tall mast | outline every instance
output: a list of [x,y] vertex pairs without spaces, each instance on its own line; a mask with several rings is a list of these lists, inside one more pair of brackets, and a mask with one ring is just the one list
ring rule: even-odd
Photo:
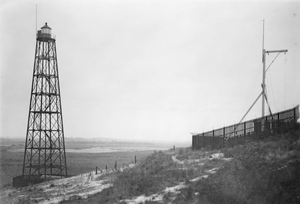
[[265,99],[265,56],[264,41],[264,19],[263,22],[263,34],[262,49],[262,55],[263,71],[262,86],[262,117],[264,117],[264,113],[265,111],[264,112],[265,103],[264,105]]
[[263,23],[263,36],[262,51],[262,55],[263,71],[262,85],[262,117],[264,117],[265,113],[265,100],[267,100],[267,97],[265,91],[266,86],[265,83],[266,71],[269,69],[270,65],[269,66],[267,70],[266,69],[266,54],[274,53],[278,53],[279,54],[283,52],[284,53],[288,52],[288,50],[269,50],[269,51],[264,49],[264,20]]

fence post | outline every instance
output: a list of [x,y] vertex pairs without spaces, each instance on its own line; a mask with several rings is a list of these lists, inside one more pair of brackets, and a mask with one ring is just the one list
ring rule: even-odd
[[232,146],[236,146],[236,129],[235,128],[236,126],[234,124],[234,135],[233,133],[234,137],[234,145]]
[[117,161],[115,161],[115,170],[117,170]]
[[203,149],[205,146],[205,140],[204,131],[203,134]]
[[269,135],[269,129],[268,124],[269,126],[268,121],[268,116],[265,116],[265,121],[264,125],[265,131],[264,137],[268,137]]
[[99,170],[101,174],[102,172],[102,171],[97,165],[96,168],[96,174],[98,174],[98,170]]
[[135,165],[137,161],[136,156],[135,155]]
[[293,110],[294,116],[293,114],[294,119],[294,123],[293,126],[295,127],[297,123],[296,112],[296,106]]
[[244,144],[246,141],[246,122],[244,122]]
[[107,164],[106,166],[106,173],[107,171]]
[[225,147],[225,127],[223,127],[223,147]]
[[215,144],[214,139],[214,129],[212,132],[212,147],[214,150],[214,142]]
[[192,139],[192,150],[196,149],[195,148],[194,146],[195,142],[195,136],[193,134]]
[[278,127],[277,125],[278,129],[278,133],[282,132],[281,131],[281,125],[280,118],[280,114],[278,112],[278,121],[277,119],[278,123]]

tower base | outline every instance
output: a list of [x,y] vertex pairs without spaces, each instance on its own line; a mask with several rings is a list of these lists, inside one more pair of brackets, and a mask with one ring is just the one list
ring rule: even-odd
[[37,184],[42,182],[45,180],[40,176],[31,176],[31,178],[27,178],[26,176],[21,175],[19,176],[13,177],[13,187],[24,187],[28,186],[32,184]]
[[37,176],[37,175],[29,177],[21,175],[18,176],[14,177],[13,178],[13,187],[17,188],[20,187],[25,187],[34,184],[42,183],[42,182],[51,180],[64,178],[71,177],[69,176],[65,177],[57,176],[52,176],[45,178],[44,179],[44,175]]

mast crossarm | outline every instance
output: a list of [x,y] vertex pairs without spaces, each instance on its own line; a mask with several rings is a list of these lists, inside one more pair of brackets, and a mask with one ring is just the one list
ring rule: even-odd
[[268,54],[271,53],[279,53],[284,52],[285,53],[289,51],[287,50],[272,50],[268,51],[263,51]]

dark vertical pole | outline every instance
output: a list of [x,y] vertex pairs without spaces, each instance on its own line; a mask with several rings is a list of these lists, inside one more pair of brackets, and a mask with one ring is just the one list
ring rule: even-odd
[[194,137],[196,136],[192,135],[192,150],[194,150]]
[[268,129],[267,125],[268,127],[267,120],[267,116],[265,116],[264,119],[265,123],[264,121],[264,132],[263,137],[266,137],[268,134]]
[[213,144],[215,143],[214,138],[214,129],[212,132],[212,146],[213,150],[215,145]]
[[223,147],[225,147],[225,127],[223,127]]
[[193,150],[197,149],[197,138],[195,138],[199,136],[194,135],[193,138],[193,146],[192,144]]
[[278,134],[281,130],[279,129],[281,129],[280,125],[281,127],[280,122],[281,124],[280,119],[280,114],[278,113],[277,127],[278,131],[277,130]]
[[244,144],[246,141],[246,122],[244,122]]
[[297,122],[296,113],[296,108],[297,108],[296,106],[293,110],[293,112],[294,116],[293,114],[294,120],[293,119],[294,122],[293,126],[295,126]]
[[137,163],[137,159],[135,155],[135,165]]
[[203,132],[203,147],[205,147],[205,137]]
[[236,134],[235,125],[234,127],[234,135],[233,133],[234,137],[234,145],[233,146],[237,145],[236,144]]

